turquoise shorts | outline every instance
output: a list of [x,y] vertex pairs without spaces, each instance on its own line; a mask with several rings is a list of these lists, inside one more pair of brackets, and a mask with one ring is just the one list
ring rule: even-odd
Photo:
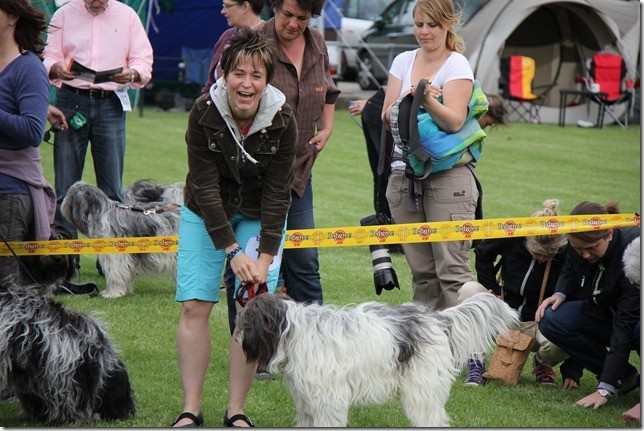
[[[226,252],[222,249],[216,250],[212,241],[206,230],[203,219],[191,211],[184,205],[181,209],[179,231],[178,235],[177,278],[176,301],[181,302],[194,299],[211,302],[219,302],[219,292],[221,285],[222,275],[226,262]],[[260,219],[250,219],[240,214],[236,214],[230,221],[238,242],[244,249],[244,253],[256,260],[261,223]],[[269,292],[273,292],[277,284],[281,262],[282,251],[285,238],[283,234],[280,248],[270,267],[267,282]],[[235,279],[235,294],[241,281]]]

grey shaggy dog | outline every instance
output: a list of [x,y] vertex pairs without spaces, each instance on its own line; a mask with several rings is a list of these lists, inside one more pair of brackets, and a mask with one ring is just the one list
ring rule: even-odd
[[184,184],[179,182],[171,184],[158,184],[152,180],[148,179],[143,179],[135,181],[132,185],[125,188],[123,192],[124,204],[134,206],[143,206],[147,207],[164,206],[169,204],[184,205],[183,192]]
[[[178,185],[158,186],[148,180],[132,184],[124,192],[127,208],[112,200],[100,188],[81,182],[75,183],[68,191],[61,205],[61,211],[64,217],[82,233],[90,238],[108,238],[170,236],[177,235],[179,222],[179,207],[183,202],[183,194]],[[176,274],[176,253],[118,253],[116,254],[98,254],[98,260],[106,279],[106,289],[101,293],[104,298],[117,298],[133,292],[135,279],[138,274],[164,274],[174,278]],[[177,208],[167,208],[171,204],[176,204]],[[180,202],[167,201],[163,199],[175,199]]]
[[297,413],[297,427],[346,427],[350,405],[384,404],[391,397],[397,398],[411,425],[426,427],[449,426],[449,419],[445,407],[453,382],[468,358],[480,357],[489,350],[497,334],[519,325],[518,315],[507,304],[488,293],[478,293],[456,306],[440,311],[430,309],[420,304],[410,303],[394,306],[371,302],[340,308],[315,304],[307,305],[288,300],[279,295],[263,294],[250,300],[237,318],[237,340],[241,345],[248,361],[266,367],[269,372],[282,372],[285,386],[294,401]]
[[42,289],[37,286],[20,287],[8,280],[0,280],[0,394],[14,394],[27,418],[49,425],[68,423],[75,424],[85,424],[97,418],[108,420],[125,419],[135,413],[135,404],[126,368],[119,359],[104,327],[100,323],[86,315],[69,310],[48,296],[41,293]]

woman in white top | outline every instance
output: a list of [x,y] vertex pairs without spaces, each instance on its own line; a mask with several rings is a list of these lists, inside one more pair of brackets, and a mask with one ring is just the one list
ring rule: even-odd
[[[414,32],[420,48],[399,54],[394,60],[390,69],[383,110],[384,119],[389,123],[391,107],[397,100],[411,92],[422,78],[432,84],[425,87],[423,106],[437,125],[446,132],[455,133],[461,129],[465,122],[473,89],[473,73],[467,59],[463,56],[464,42],[454,31],[461,16],[455,11],[451,0],[418,0],[413,10],[414,18]],[[396,148],[387,190],[387,198],[395,224],[428,222],[429,227],[439,227],[437,221],[474,220],[479,193],[473,171],[472,159],[463,159],[451,169],[431,174],[423,180],[409,180],[405,175],[400,149]],[[468,253],[471,246],[471,240],[445,242],[430,242],[403,244],[403,250],[411,269],[414,293],[412,299],[441,310],[456,304],[458,289],[466,282],[474,279],[469,263]],[[421,199],[413,199],[408,190],[422,192]],[[437,100],[442,95],[442,103]]]

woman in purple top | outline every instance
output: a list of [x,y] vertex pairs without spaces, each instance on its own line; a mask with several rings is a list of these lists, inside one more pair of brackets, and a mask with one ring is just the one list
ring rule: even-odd
[[219,63],[223,50],[226,46],[229,39],[236,33],[239,28],[255,28],[264,22],[260,17],[264,4],[264,0],[223,0],[221,14],[226,17],[228,25],[232,27],[224,32],[215,44],[213,58],[209,69],[208,78],[201,92],[203,94],[209,93],[210,88],[221,75],[220,71]]
[[[44,134],[49,103],[49,82],[46,71],[41,59],[44,43],[40,36],[48,28],[44,14],[30,5],[29,0],[0,0],[0,241],[49,240],[50,226],[54,214],[55,196],[52,188],[43,177],[39,149]],[[13,257],[0,257],[0,277],[19,274],[18,260]]]

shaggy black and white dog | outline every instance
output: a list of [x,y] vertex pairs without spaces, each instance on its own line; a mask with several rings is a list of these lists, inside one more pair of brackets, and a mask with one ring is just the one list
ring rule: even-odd
[[[22,278],[29,284],[37,283],[43,287],[47,293],[50,291],[55,283],[66,279],[70,279],[73,274],[75,266],[74,259],[78,256],[68,255],[39,255],[35,256],[19,256],[24,266]],[[73,238],[73,233],[63,224],[55,221],[51,226],[50,241],[55,241],[68,240]]]
[[63,423],[84,424],[96,418],[107,420],[124,419],[135,413],[135,404],[125,366],[118,358],[103,326],[89,316],[72,311],[42,293],[40,288],[31,286],[22,288],[9,281],[0,281],[0,393],[14,395],[28,418],[50,425]]
[[297,303],[276,295],[264,294],[250,300],[237,318],[238,338],[249,362],[257,362],[260,367],[267,365],[269,372],[281,372],[286,387],[294,401],[297,412],[297,425],[304,427],[346,427],[350,405],[381,404],[396,395],[411,425],[423,427],[441,427],[450,425],[445,408],[452,384],[468,358],[479,357],[489,350],[497,334],[519,325],[517,314],[506,303],[487,293],[478,293],[457,306],[441,311],[433,311],[422,305],[411,303],[393,306],[372,302],[342,308]]
[[[126,206],[112,200],[99,188],[82,182],[77,182],[68,191],[61,206],[62,215],[82,233],[90,238],[108,238],[166,236],[177,235],[179,222],[179,207],[183,202],[183,195],[179,185],[157,186],[151,183],[137,182],[124,191]],[[101,294],[107,298],[117,298],[133,292],[136,274],[145,273],[157,275],[163,274],[174,277],[176,273],[176,253],[149,253],[131,254],[120,253],[116,254],[98,254],[98,260],[106,279],[106,289]],[[173,202],[163,199],[175,199],[180,202]]]

